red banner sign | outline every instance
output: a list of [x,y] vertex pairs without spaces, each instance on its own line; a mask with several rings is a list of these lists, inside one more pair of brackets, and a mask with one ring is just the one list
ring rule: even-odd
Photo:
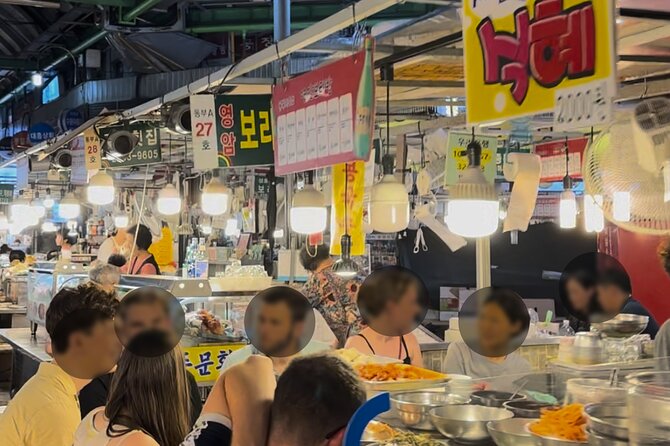
[[358,160],[368,160],[371,148],[374,117],[373,39],[366,39],[365,49],[355,54],[299,76],[274,87],[272,101],[273,114],[275,121],[274,157],[276,174],[283,175]]
[[[535,153],[541,157],[542,168],[541,173],[541,182],[560,181],[566,176],[566,156],[565,152],[566,140],[554,140],[552,141],[539,143],[535,145]],[[588,144],[589,139],[586,137],[571,139],[567,140],[568,152],[568,170],[572,178],[582,178],[582,164],[584,157],[584,152]]]

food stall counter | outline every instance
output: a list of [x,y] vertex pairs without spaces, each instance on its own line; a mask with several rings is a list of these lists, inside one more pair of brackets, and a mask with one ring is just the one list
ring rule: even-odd
[[35,336],[31,335],[31,328],[14,328],[0,329],[0,339],[11,345],[13,349],[12,368],[10,388],[10,395],[12,396],[20,389],[22,385],[36,373],[40,362],[49,362],[53,359],[46,352],[46,346],[48,338],[45,329],[39,327]]

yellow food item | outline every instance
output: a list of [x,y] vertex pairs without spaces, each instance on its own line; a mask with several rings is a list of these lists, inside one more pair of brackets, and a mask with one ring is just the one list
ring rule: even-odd
[[385,381],[406,380],[429,379],[441,379],[447,376],[440,373],[425,369],[405,364],[364,364],[354,367],[361,378],[368,381]]
[[391,427],[384,423],[375,421],[371,421],[366,428],[366,436],[375,441],[382,441],[392,439],[396,435],[396,431]]
[[538,435],[573,441],[586,442],[587,438],[585,427],[587,421],[583,411],[583,404],[569,404],[559,409],[546,409],[542,411],[540,419],[529,426],[530,431]]

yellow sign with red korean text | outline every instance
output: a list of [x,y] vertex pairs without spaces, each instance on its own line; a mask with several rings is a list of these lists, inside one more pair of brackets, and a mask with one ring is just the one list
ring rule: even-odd
[[333,179],[332,192],[333,203],[331,215],[331,236],[330,251],[331,255],[341,255],[341,246],[340,241],[345,232],[351,236],[351,256],[359,256],[365,254],[365,236],[363,226],[363,203],[365,183],[365,162],[361,161],[349,162],[332,166],[332,175]]
[[468,125],[505,120],[516,117],[554,112],[554,131],[588,127],[608,123],[612,116],[612,102],[616,93],[616,70],[614,0],[464,0],[462,13],[464,39],[466,104]]
[[244,347],[245,343],[233,343],[229,344],[212,345],[193,347],[187,347],[183,348],[185,367],[195,378],[196,382],[214,382],[220,375],[225,360],[231,353]]

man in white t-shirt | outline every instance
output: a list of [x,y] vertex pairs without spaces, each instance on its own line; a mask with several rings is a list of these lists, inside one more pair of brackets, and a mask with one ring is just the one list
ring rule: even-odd
[[103,263],[107,263],[110,256],[114,254],[120,254],[125,256],[126,254],[128,242],[128,235],[125,229],[117,228],[114,233],[103,242],[100,247],[97,254],[97,259]]

